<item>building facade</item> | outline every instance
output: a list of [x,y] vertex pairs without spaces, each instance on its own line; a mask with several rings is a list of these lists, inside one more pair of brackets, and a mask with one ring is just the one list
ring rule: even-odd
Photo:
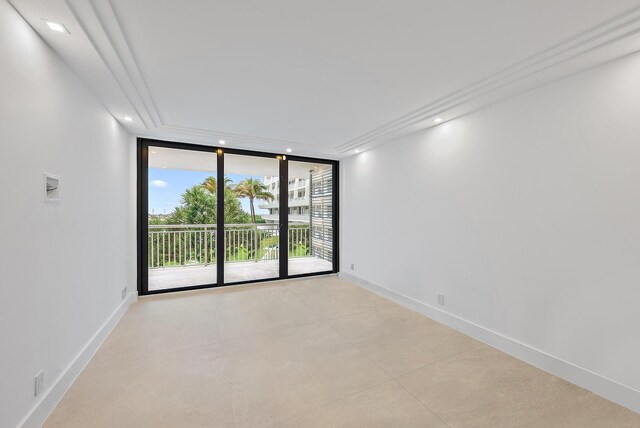
[[[310,178],[293,177],[288,181],[288,219],[289,223],[310,224]],[[275,176],[263,177],[263,182],[267,187],[268,191],[277,197],[271,202],[262,201],[258,208],[269,210],[268,214],[262,216],[267,223],[276,223],[280,220],[279,206],[280,184],[279,177]]]

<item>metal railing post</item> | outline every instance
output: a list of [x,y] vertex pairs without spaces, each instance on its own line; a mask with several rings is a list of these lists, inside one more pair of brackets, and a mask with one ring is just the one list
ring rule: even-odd
[[205,249],[204,262],[205,267],[208,263],[207,264],[208,258],[208,247],[207,230],[207,226],[204,226],[204,245]]
[[254,257],[253,257],[255,261],[258,261],[258,243],[257,230],[257,226],[254,230]]

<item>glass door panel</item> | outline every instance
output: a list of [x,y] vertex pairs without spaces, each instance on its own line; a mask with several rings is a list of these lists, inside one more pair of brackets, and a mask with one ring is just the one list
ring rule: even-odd
[[148,255],[148,291],[154,291],[216,284],[216,242],[217,236],[216,225],[217,217],[216,212],[217,202],[215,189],[217,163],[215,153],[150,146],[148,156],[148,229],[147,233]]
[[288,161],[288,168],[288,235],[288,275],[294,275],[324,272],[331,272],[333,268],[333,171],[332,164],[294,161]]
[[224,279],[225,284],[247,281],[279,278],[279,258],[280,215],[278,207],[279,201],[279,160],[274,157],[266,157],[231,154],[224,154],[224,176],[225,184],[224,207],[224,246],[225,250]]

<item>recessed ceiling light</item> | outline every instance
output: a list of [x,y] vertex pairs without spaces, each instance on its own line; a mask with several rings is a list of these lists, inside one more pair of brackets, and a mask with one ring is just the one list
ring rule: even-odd
[[434,124],[435,123],[439,123],[443,121],[443,119],[441,117],[437,117],[433,119]]
[[359,149],[355,149],[355,153],[360,153],[360,150]]
[[291,148],[287,148],[286,151],[287,153],[291,153],[292,151],[292,149]]
[[68,31],[64,25],[60,23],[55,22],[46,20],[47,21],[45,21],[49,28],[54,31],[64,33],[68,33]]
[[124,120],[128,122],[132,122],[134,120],[133,117],[129,116],[124,116]]
[[219,140],[219,144],[224,145],[226,144],[226,141],[224,140]]

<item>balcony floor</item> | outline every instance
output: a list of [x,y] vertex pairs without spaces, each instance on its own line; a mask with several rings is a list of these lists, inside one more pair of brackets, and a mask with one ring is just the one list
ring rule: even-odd
[[[216,282],[216,264],[205,266],[196,266],[149,269],[148,287],[149,291],[186,287],[197,285],[211,284]],[[225,265],[225,281],[229,283],[261,279],[279,278],[278,266],[279,260],[267,261],[232,262]],[[329,271],[333,270],[331,262],[315,257],[289,259],[289,275]]]

